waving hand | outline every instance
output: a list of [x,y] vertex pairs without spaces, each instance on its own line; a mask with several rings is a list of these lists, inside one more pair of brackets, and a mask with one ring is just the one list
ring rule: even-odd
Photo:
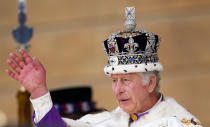
[[6,72],[7,74],[16,80],[27,90],[31,93],[32,98],[36,98],[41,96],[47,93],[48,91],[46,84],[46,72],[43,66],[39,61],[39,60],[35,58],[31,58],[24,50],[19,50],[20,53],[23,59],[19,58],[16,54],[12,53],[10,54],[10,58],[12,59],[8,59],[7,62],[10,66],[13,69],[11,70],[7,69]]

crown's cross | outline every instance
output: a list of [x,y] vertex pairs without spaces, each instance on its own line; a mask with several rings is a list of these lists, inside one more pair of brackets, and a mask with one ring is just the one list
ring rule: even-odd
[[125,24],[126,29],[130,31],[134,30],[136,26],[135,19],[135,7],[126,7],[125,10],[126,19]]
[[130,36],[128,41],[129,42],[125,44],[124,47],[130,54],[135,53],[135,52],[139,46],[138,47],[138,43],[135,43],[133,38],[131,37],[133,36]]

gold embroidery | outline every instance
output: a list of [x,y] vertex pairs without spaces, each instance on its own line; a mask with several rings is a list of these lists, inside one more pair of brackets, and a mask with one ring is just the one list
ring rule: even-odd
[[182,119],[181,123],[182,121],[182,123],[187,125],[191,124],[196,125],[201,125],[201,123],[194,121],[193,117],[191,120],[188,120],[184,118],[185,119]]
[[192,122],[190,120],[186,120],[184,117],[184,120],[183,118],[181,122],[184,124],[188,125]]

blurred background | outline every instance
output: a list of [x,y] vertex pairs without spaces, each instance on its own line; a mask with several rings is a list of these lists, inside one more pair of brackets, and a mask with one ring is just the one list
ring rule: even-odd
[[[43,64],[47,71],[47,82],[49,89],[72,87],[83,85],[90,85],[93,89],[93,100],[97,102],[97,107],[103,107],[109,110],[113,109],[117,106],[111,90],[111,83],[108,77],[104,75],[103,69],[107,62],[106,56],[101,43],[112,33],[124,29],[124,19],[125,14],[124,10],[126,6],[136,6],[136,17],[137,29],[144,29],[157,34],[162,38],[160,44],[159,53],[160,61],[164,67],[164,71],[160,73],[162,77],[161,84],[161,90],[165,96],[172,96],[181,104],[199,119],[204,126],[210,126],[210,121],[209,117],[210,111],[210,21],[210,0],[128,0],[43,0],[27,0],[27,25],[33,27],[34,31],[34,35],[30,42],[31,47],[29,52],[32,56],[36,56]],[[10,52],[15,52],[18,45],[13,38],[12,34],[12,30],[18,26],[17,16],[18,0],[0,0],[0,111],[6,114],[8,125],[17,125],[17,100],[16,96],[17,92],[20,87],[19,83],[7,76],[4,70],[9,67],[6,62]]]

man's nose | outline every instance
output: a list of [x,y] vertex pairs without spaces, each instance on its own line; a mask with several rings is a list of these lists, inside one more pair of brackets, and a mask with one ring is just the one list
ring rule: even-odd
[[123,82],[120,80],[119,79],[117,83],[116,86],[117,84],[116,89],[116,93],[120,94],[124,92]]

